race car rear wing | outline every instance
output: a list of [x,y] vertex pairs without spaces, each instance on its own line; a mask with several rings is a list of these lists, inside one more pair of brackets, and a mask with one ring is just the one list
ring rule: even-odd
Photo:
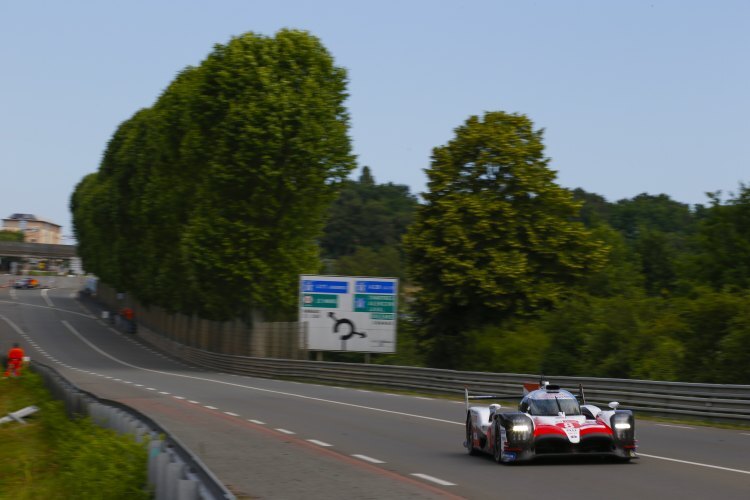
[[[469,389],[465,385],[465,405],[468,412],[469,406],[469,402],[472,400],[507,400],[508,397],[514,397],[514,395],[469,395]],[[540,379],[539,385],[533,384],[523,384],[524,395],[527,393],[540,387],[548,388],[551,391],[558,391],[560,386],[550,385],[547,381]],[[579,384],[577,397],[581,405],[585,405],[586,403],[585,393],[582,384]]]
[[468,387],[465,387],[465,400],[466,410],[469,411],[469,400],[496,400],[503,399],[503,396],[497,395],[469,395]]

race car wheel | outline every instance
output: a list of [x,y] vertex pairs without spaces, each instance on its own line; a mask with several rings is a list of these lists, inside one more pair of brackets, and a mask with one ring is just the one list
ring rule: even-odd
[[473,447],[473,425],[471,419],[471,415],[468,414],[466,424],[466,447],[468,455],[475,455],[479,452]]
[[494,460],[498,463],[502,463],[502,438],[500,426],[496,422],[495,426],[495,430],[494,434],[495,436],[493,446],[493,456]]

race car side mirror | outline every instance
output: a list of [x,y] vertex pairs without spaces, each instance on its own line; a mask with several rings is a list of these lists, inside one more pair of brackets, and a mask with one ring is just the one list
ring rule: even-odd
[[593,410],[589,407],[584,405],[585,406],[581,406],[581,413],[588,419],[595,420],[596,416]]
[[617,409],[619,406],[620,405],[619,402],[611,402],[607,405],[613,410],[617,410]]
[[488,421],[492,421],[492,419],[495,414],[501,408],[501,404],[491,404],[489,407],[490,412]]

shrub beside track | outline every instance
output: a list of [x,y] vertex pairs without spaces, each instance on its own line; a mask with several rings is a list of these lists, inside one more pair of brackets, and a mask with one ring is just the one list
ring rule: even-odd
[[32,405],[39,407],[39,411],[27,419],[28,424],[8,423],[0,426],[0,439],[4,445],[0,449],[0,491],[12,498],[150,499],[146,490],[147,456],[146,444],[137,444],[130,436],[121,436],[112,431],[95,426],[89,418],[68,419],[63,404],[54,400],[44,387],[40,375],[27,370],[21,378],[0,379],[0,414],[5,414]]

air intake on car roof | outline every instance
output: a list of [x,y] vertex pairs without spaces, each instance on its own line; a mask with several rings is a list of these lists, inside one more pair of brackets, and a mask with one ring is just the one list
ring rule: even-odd
[[547,392],[559,392],[561,386],[548,384],[545,388]]

